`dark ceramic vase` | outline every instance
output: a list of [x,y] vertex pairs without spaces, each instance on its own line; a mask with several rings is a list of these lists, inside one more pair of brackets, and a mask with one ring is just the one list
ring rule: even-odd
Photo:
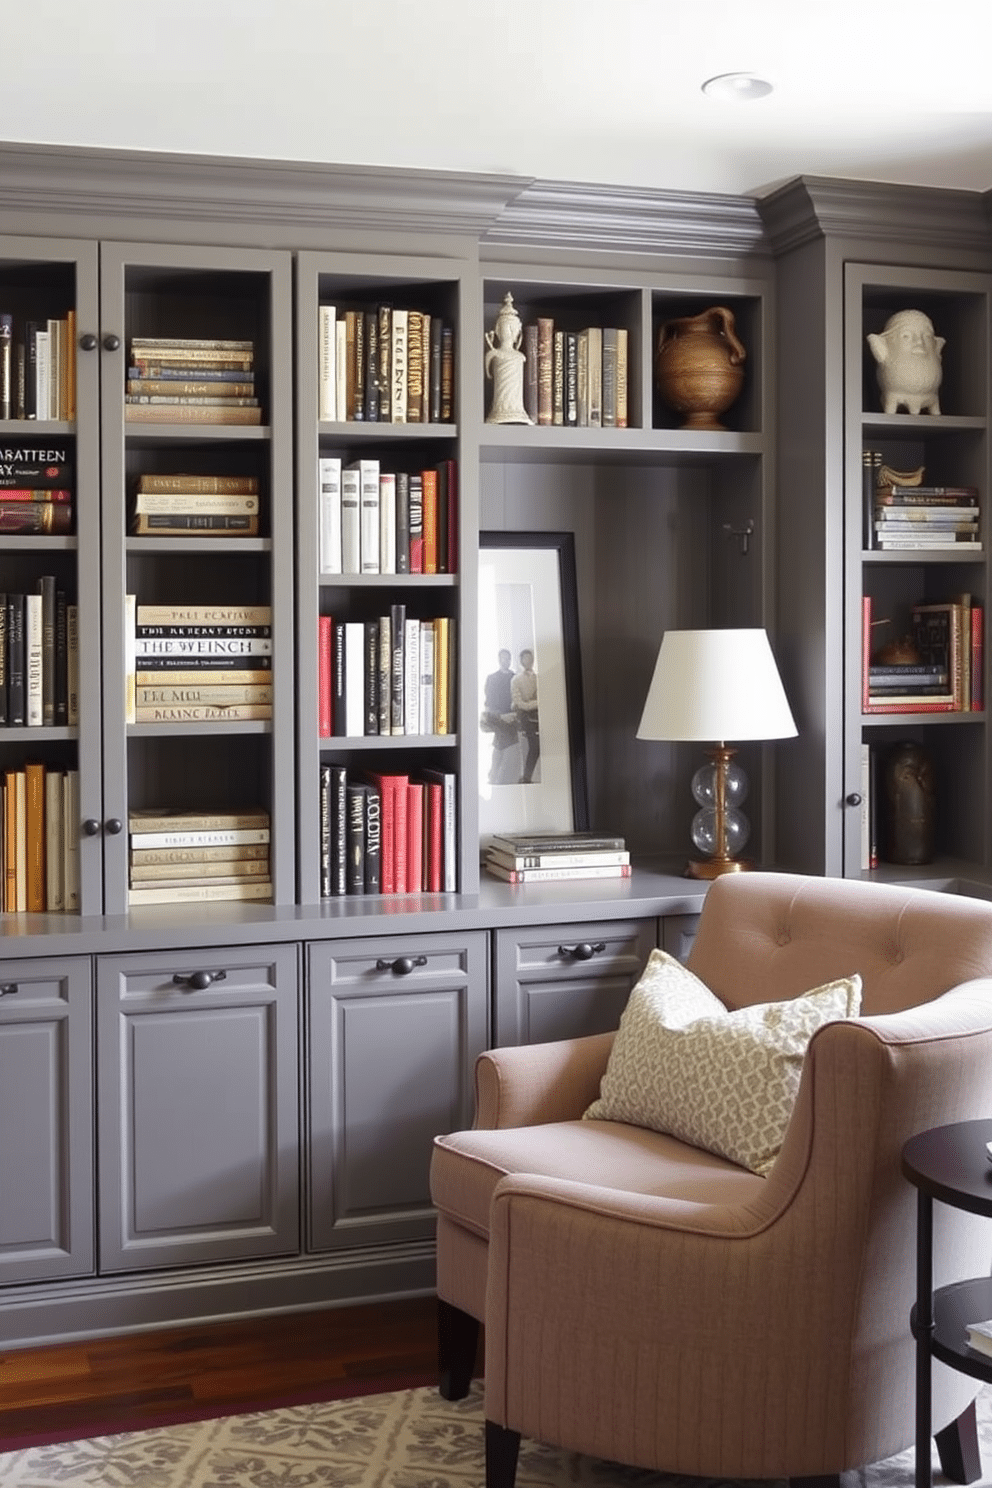
[[932,757],[924,747],[912,741],[902,741],[891,746],[883,758],[880,775],[884,860],[894,864],[921,865],[930,862],[934,856],[936,815],[935,773]]

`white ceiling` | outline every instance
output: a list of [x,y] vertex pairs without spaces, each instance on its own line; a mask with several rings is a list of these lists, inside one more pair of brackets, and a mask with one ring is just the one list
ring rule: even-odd
[[[509,173],[544,179],[733,193],[762,192],[799,173],[982,189],[992,188],[992,0],[574,0],[170,0],[10,0],[4,8],[0,139],[351,164]],[[775,85],[771,97],[743,105],[705,99],[699,85],[714,73],[755,70]]]

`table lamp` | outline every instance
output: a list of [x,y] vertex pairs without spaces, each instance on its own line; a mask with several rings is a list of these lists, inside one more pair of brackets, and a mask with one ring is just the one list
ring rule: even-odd
[[739,805],[747,796],[748,781],[726,740],[763,740],[795,736],[797,731],[765,630],[750,629],[670,630],[663,636],[638,731],[637,738],[675,742],[710,741],[710,764],[702,766],[693,777],[692,791],[699,808],[692,822],[692,842],[706,857],[688,862],[686,876],[707,879],[754,866],[738,857],[746,842],[751,828]]

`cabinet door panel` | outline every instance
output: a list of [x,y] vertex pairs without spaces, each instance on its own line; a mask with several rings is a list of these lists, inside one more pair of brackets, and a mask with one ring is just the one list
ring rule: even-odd
[[[485,1042],[487,991],[486,937],[482,933],[315,946],[309,948],[310,1238],[314,1249],[426,1237],[434,1231],[427,1179],[434,1135],[469,1124],[472,1114],[472,1067]],[[404,970],[404,957],[415,963],[423,956],[423,963]]]
[[64,961],[4,961],[0,971],[0,1282],[20,1282],[83,1274],[93,1267],[91,978],[88,958]]
[[541,1042],[588,1035],[616,1028],[632,987],[657,941],[657,921],[600,922],[529,929],[498,930],[495,934],[494,1042],[499,1045]]
[[297,951],[295,945],[261,949],[208,951],[186,965],[175,956],[102,957],[98,967],[99,1020],[101,1183],[101,1265],[108,1270],[226,1259],[292,1250],[297,1247]]

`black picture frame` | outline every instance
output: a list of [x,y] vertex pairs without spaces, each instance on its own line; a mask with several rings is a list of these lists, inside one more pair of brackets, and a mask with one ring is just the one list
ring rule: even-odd
[[[571,532],[488,531],[480,533],[478,713],[482,736],[479,754],[480,848],[484,851],[495,832],[587,830],[589,824],[585,734],[574,538]],[[532,736],[523,726],[516,731],[516,744],[506,743],[512,724],[497,736],[498,720],[487,702],[501,689],[504,706],[506,683],[489,681],[499,669],[499,651],[510,651],[512,672],[521,671],[520,652],[533,651],[533,669],[539,691],[539,751],[531,779],[526,778]]]

